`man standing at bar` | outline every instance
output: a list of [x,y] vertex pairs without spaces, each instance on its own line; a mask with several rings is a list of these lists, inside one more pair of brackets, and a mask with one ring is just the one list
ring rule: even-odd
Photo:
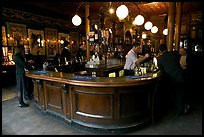
[[126,60],[124,68],[124,75],[127,76],[134,75],[135,73],[134,71],[135,67],[144,61],[149,57],[149,54],[145,54],[145,56],[141,58],[138,58],[138,53],[142,52],[141,51],[141,47],[139,43],[134,43],[132,48],[127,54]]
[[14,55],[14,59],[16,67],[16,78],[18,93],[18,98],[19,102],[18,106],[21,107],[29,107],[29,104],[27,104],[23,101],[25,100],[23,99],[30,100],[29,94],[27,88],[27,84],[25,83],[27,83],[26,79],[25,72],[28,71],[25,60],[25,50],[23,45],[22,44],[22,40],[20,39],[18,39],[17,42],[18,45],[17,45]]
[[[171,94],[172,92],[175,105],[176,113],[177,116],[181,115],[187,112],[189,105],[186,104],[186,101],[184,97],[185,87],[185,81],[184,74],[179,62],[179,56],[178,52],[174,51],[167,51],[167,47],[166,44],[161,44],[159,47],[160,56],[158,58],[158,66],[161,73],[160,73],[163,78],[165,79],[167,84],[169,85],[163,87],[165,87],[165,90],[169,90]],[[167,87],[168,86],[168,89]]]

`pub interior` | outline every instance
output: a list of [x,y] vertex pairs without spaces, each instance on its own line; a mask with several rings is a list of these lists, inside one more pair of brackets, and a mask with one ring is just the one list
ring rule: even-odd
[[[187,50],[187,54],[191,56],[190,89],[192,93],[200,95],[203,88],[200,80],[203,70],[202,59],[203,55],[202,30],[202,2],[64,2],[53,2],[25,1],[13,2],[5,1],[2,5],[2,58],[1,85],[12,83],[16,84],[15,69],[15,64],[13,57],[16,47],[16,41],[20,38],[23,42],[26,55],[32,54],[33,63],[26,75],[32,82],[30,87],[33,92],[35,107],[41,111],[58,117],[69,123],[72,123],[89,128],[102,131],[127,129],[133,127],[137,127],[149,123],[154,124],[160,116],[158,110],[163,99],[157,99],[168,97],[158,93],[157,85],[163,80],[159,77],[160,71],[157,64],[160,44],[166,44],[168,51],[178,51],[181,47]],[[135,43],[139,44],[142,48],[140,53],[138,53],[139,57],[143,57],[147,52],[150,56],[148,59],[141,63],[139,67],[134,69],[134,76],[124,76],[124,67],[127,53]],[[70,59],[61,56],[64,45],[68,40],[69,46]]]

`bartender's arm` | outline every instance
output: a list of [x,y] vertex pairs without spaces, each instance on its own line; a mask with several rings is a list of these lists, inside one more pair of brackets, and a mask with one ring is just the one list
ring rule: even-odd
[[148,58],[150,57],[148,56],[150,56],[147,52],[144,57],[141,57],[135,62],[139,65],[140,64]]

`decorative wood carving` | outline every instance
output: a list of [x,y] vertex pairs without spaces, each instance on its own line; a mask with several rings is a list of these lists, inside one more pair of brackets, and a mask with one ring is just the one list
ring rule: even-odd
[[57,38],[58,38],[57,29],[45,28],[45,32],[46,46],[46,53],[48,57],[53,57],[54,55],[54,50],[59,51],[59,48]]
[[[45,55],[45,45],[44,32],[45,31],[41,30],[28,29],[29,47],[30,45],[31,49],[31,53],[34,55],[36,55],[37,51],[40,51],[40,55]],[[38,40],[40,37],[40,42],[38,42]]]
[[13,39],[8,39],[8,45],[11,46],[17,46],[15,42],[17,39],[23,39],[24,41],[24,45],[27,45],[28,44],[26,38],[27,40],[27,36],[26,25],[24,24],[20,24],[16,23],[6,22],[7,32],[7,34]]

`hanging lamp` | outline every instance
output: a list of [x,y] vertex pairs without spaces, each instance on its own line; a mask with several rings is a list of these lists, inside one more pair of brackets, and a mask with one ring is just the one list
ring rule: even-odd
[[153,26],[151,30],[152,33],[157,33],[158,32],[158,28],[155,26]]
[[163,34],[166,35],[168,34],[168,29],[167,28],[163,30]]
[[141,15],[137,15],[135,18],[135,24],[139,26],[143,24],[144,22],[144,17]]
[[72,22],[75,26],[79,26],[81,23],[82,22],[81,17],[80,18],[77,14],[72,18]]
[[116,10],[116,14],[119,19],[121,20],[127,17],[128,16],[128,12],[129,12],[127,7],[124,5],[120,5]]
[[144,28],[147,30],[150,30],[152,28],[153,24],[149,21],[148,21],[144,24]]
[[80,8],[83,3],[84,5],[84,2],[80,3],[80,4],[77,8],[75,16],[73,16],[72,21],[72,23],[76,26],[77,26],[81,25],[82,21],[81,17],[77,14],[79,9]]

